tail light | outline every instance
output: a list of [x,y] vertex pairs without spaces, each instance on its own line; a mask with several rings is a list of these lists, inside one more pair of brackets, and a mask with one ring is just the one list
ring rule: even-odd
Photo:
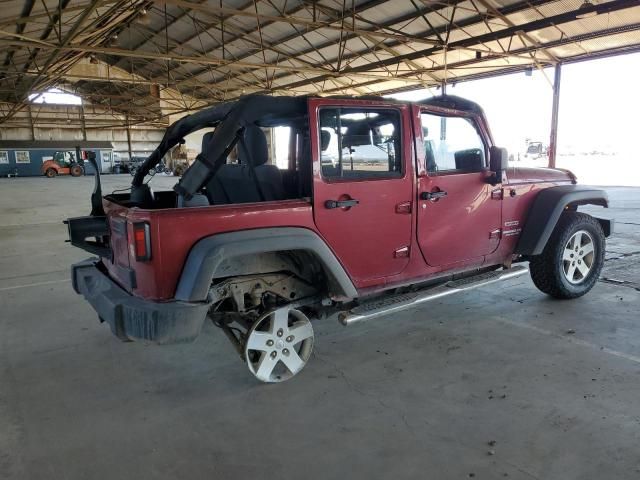
[[151,259],[151,244],[149,223],[143,222],[138,222],[133,224],[133,236],[136,259],[138,261],[147,261]]

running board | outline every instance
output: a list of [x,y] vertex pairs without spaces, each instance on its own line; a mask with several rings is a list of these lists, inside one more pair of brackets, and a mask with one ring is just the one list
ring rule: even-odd
[[528,272],[528,268],[524,266],[518,266],[508,269],[488,272],[448,282],[439,286],[420,291],[412,292],[374,299],[363,303],[352,309],[339,314],[338,318],[341,323],[346,326],[351,324],[408,309],[426,302],[445,297],[457,293],[477,288],[486,285],[520,276]]

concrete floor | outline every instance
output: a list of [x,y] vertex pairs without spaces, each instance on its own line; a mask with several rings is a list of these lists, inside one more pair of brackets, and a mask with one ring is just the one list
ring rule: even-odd
[[[202,336],[192,345],[161,347],[119,343],[99,321],[87,303],[70,289],[69,264],[87,255],[67,245],[63,217],[87,214],[92,178],[0,179],[0,479],[92,479],[309,478],[336,479],[409,478],[432,479],[640,479],[640,189],[611,188],[612,215],[618,219],[618,234],[610,241],[604,278],[588,296],[574,301],[553,301],[537,291],[527,277],[435,303],[389,318],[347,328],[331,322],[318,322],[315,355],[303,373],[288,383],[266,386],[253,380],[222,333],[207,323]],[[130,176],[106,177],[106,187],[127,186]],[[157,178],[155,184],[173,185],[172,178]]]

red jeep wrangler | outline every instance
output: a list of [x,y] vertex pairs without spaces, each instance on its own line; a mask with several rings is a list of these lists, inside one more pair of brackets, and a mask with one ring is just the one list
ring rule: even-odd
[[[572,173],[558,169],[506,167],[506,151],[495,146],[484,115],[478,104],[448,95],[414,103],[378,98],[249,96],[197,112],[170,126],[159,146],[138,169],[129,192],[102,196],[98,174],[90,216],[67,219],[72,244],[99,256],[72,266],[73,288],[85,297],[118,338],[167,344],[195,340],[208,316],[230,338],[252,373],[263,382],[280,382],[298,373],[310,358],[314,336],[310,318],[336,317],[345,325],[399,311],[434,299],[530,272],[538,289],[556,298],[576,298],[588,292],[597,280],[603,264],[606,238],[612,232],[612,222],[577,212],[579,204],[609,205],[605,191],[577,185]],[[205,128],[201,152],[172,191],[153,192],[144,181],[145,174],[188,134]]]

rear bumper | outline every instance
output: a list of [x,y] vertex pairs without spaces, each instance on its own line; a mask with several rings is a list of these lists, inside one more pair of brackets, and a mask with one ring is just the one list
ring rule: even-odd
[[98,259],[91,258],[72,266],[72,282],[74,290],[85,297],[96,311],[101,321],[108,323],[114,335],[123,340],[139,340],[162,344],[180,343],[193,341],[199,334],[205,321],[210,304],[201,302],[197,303],[174,301],[161,303],[145,300],[128,294],[97,267]]

